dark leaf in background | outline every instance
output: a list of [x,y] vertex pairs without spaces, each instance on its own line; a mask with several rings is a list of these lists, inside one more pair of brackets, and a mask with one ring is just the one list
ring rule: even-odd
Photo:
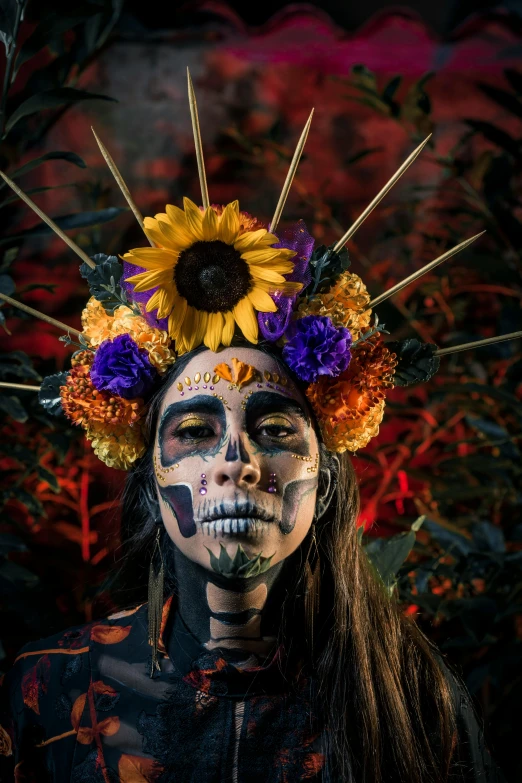
[[27,551],[27,547],[21,539],[11,534],[5,533],[0,533],[0,556],[4,556],[12,552],[20,552]]
[[16,289],[16,286],[13,279],[8,275],[4,274],[0,274],[0,292],[8,296],[12,296]]
[[90,100],[96,100],[115,101],[115,99],[108,96],[101,95],[69,87],[63,87],[49,90],[32,96],[23,102],[13,113],[6,123],[6,134],[23,118],[30,115],[44,110],[57,108],[66,105],[70,105],[81,101]]
[[487,96],[503,108],[508,110],[509,112],[522,119],[522,103],[514,94],[495,86],[484,83],[478,83],[479,89]]
[[[72,164],[80,168],[86,168],[86,164],[82,158],[74,152],[68,151],[55,151],[53,152],[49,152],[33,160],[28,162],[14,171],[9,176],[13,180],[24,175],[43,164],[45,162],[51,160],[63,160]],[[7,187],[4,183],[2,187]]]
[[57,457],[59,465],[63,463],[71,445],[71,441],[72,437],[66,433],[60,432],[48,432],[46,435],[46,439]]
[[41,376],[34,370],[30,357],[22,351],[14,351],[2,355],[0,365],[0,380],[8,380],[10,376],[15,376],[16,378],[41,380]]
[[22,423],[27,421],[28,415],[24,408],[21,404],[17,397],[9,396],[0,393],[0,409],[9,416],[16,421]]
[[459,554],[465,556],[469,555],[472,549],[472,544],[464,535],[451,531],[429,518],[425,520],[424,526],[432,535],[442,548],[451,551],[452,554],[457,555]]
[[4,252],[1,264],[0,265],[0,272],[5,272],[11,265],[18,255],[20,248],[16,247],[12,247]]
[[16,72],[26,62],[43,48],[50,45],[53,40],[59,41],[63,34],[73,29],[79,24],[88,20],[96,12],[96,6],[90,3],[75,2],[66,9],[51,11],[36,28],[23,44],[17,56],[15,64]]
[[54,710],[58,717],[63,719],[67,719],[70,717],[72,709],[72,702],[66,694],[62,693],[55,699],[54,706]]
[[14,42],[13,37],[16,23],[18,6],[19,5],[18,0],[3,0],[0,4],[0,40],[5,46],[6,54],[9,54],[11,47]]
[[37,466],[37,474],[40,480],[47,482],[52,490],[56,493],[60,492],[60,487],[57,479],[54,473],[50,471],[41,465]]
[[66,371],[45,377],[42,382],[38,396],[39,402],[50,415],[55,416],[59,416],[63,415],[60,393],[60,386],[65,385],[67,375]]
[[80,273],[88,282],[91,295],[101,302],[105,310],[110,314],[125,301],[125,297],[119,283],[123,273],[123,267],[116,256],[109,256],[99,253],[92,258],[96,265],[94,269],[89,268],[86,263],[82,263],[80,267]]
[[501,529],[486,521],[479,521],[474,524],[472,534],[472,538],[473,546],[480,551],[485,552],[504,553],[506,549],[504,535]]
[[438,349],[436,345],[428,343],[422,343],[414,337],[401,341],[387,342],[386,346],[391,352],[396,354],[398,361],[393,380],[395,386],[408,386],[417,383],[426,382],[439,370],[440,359],[432,354]]
[[486,121],[471,119],[466,119],[466,124],[475,131],[482,134],[484,137],[506,151],[514,157],[519,158],[521,151],[521,145],[520,141],[515,139],[508,133],[502,129]]
[[[110,208],[94,211],[61,216],[52,219],[63,230],[68,230],[91,227],[103,224],[111,221],[118,217],[121,213],[128,211],[126,208],[118,208],[112,207]],[[23,239],[32,236],[54,235],[53,231],[47,224],[42,222],[29,229],[22,235],[10,235],[0,240],[0,245],[14,240]]]
[[19,565],[4,558],[0,558],[0,593],[11,592],[36,586],[39,581],[37,576],[27,569]]
[[42,516],[46,517],[47,515],[44,507],[39,499],[20,486],[15,486],[10,490],[10,495],[21,503],[26,506],[29,512],[36,517]]
[[388,538],[381,538],[369,539],[363,549],[376,569],[388,590],[393,589],[399,569],[403,564],[414,546],[416,537],[415,532],[419,530],[425,518],[421,517],[412,524],[411,530]]

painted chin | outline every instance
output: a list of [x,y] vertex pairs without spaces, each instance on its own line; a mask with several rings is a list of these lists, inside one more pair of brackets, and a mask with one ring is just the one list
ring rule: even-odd
[[200,523],[200,528],[203,534],[216,539],[231,539],[241,541],[247,540],[249,542],[261,540],[269,533],[275,522],[270,522],[254,517],[224,517]]

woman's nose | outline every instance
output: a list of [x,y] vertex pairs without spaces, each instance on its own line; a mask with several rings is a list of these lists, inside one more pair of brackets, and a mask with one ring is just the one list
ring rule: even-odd
[[260,482],[261,472],[259,463],[245,435],[239,434],[231,435],[225,450],[218,455],[215,462],[214,480],[220,487],[230,483],[248,488],[256,486]]

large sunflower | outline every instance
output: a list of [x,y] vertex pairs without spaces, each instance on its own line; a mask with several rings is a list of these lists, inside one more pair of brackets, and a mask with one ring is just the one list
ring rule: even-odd
[[293,250],[272,247],[279,239],[263,228],[249,232],[241,219],[238,201],[231,202],[223,209],[209,207],[203,212],[189,198],[184,198],[184,211],[172,205],[166,205],[166,212],[144,220],[146,234],[157,246],[133,249],[123,257],[126,261],[148,270],[125,279],[139,292],[158,288],[149,298],[145,308],[149,312],[156,309],[158,318],[168,317],[169,335],[175,340],[177,353],[188,352],[202,343],[215,352],[220,345],[231,345],[236,323],[248,341],[257,344],[258,328],[256,312],[274,312],[278,309],[269,293],[296,293],[303,284],[287,281],[284,276],[293,272]]

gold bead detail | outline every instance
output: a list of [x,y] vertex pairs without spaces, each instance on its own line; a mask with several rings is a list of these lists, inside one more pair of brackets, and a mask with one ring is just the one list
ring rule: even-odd
[[311,454],[310,456],[304,456],[296,454],[291,454],[292,458],[302,461],[307,462],[311,462],[313,458],[312,458]]
[[184,380],[186,386],[192,386],[190,377],[186,376]]
[[276,384],[279,383],[280,379],[280,378],[279,374],[275,373],[272,373],[272,379]]
[[178,381],[177,386],[178,391],[182,391],[183,389],[183,385],[180,381],[179,383]]
[[204,376],[203,376],[205,384],[209,382],[211,378],[211,374],[209,372],[205,372]]
[[212,379],[213,384],[217,384],[220,380],[220,376],[217,374],[215,374]]
[[198,372],[197,372],[194,377],[194,381],[197,385],[200,382],[201,378],[201,374]]
[[267,382],[269,382],[271,379],[271,375],[269,371],[265,370],[264,373],[264,377]]

